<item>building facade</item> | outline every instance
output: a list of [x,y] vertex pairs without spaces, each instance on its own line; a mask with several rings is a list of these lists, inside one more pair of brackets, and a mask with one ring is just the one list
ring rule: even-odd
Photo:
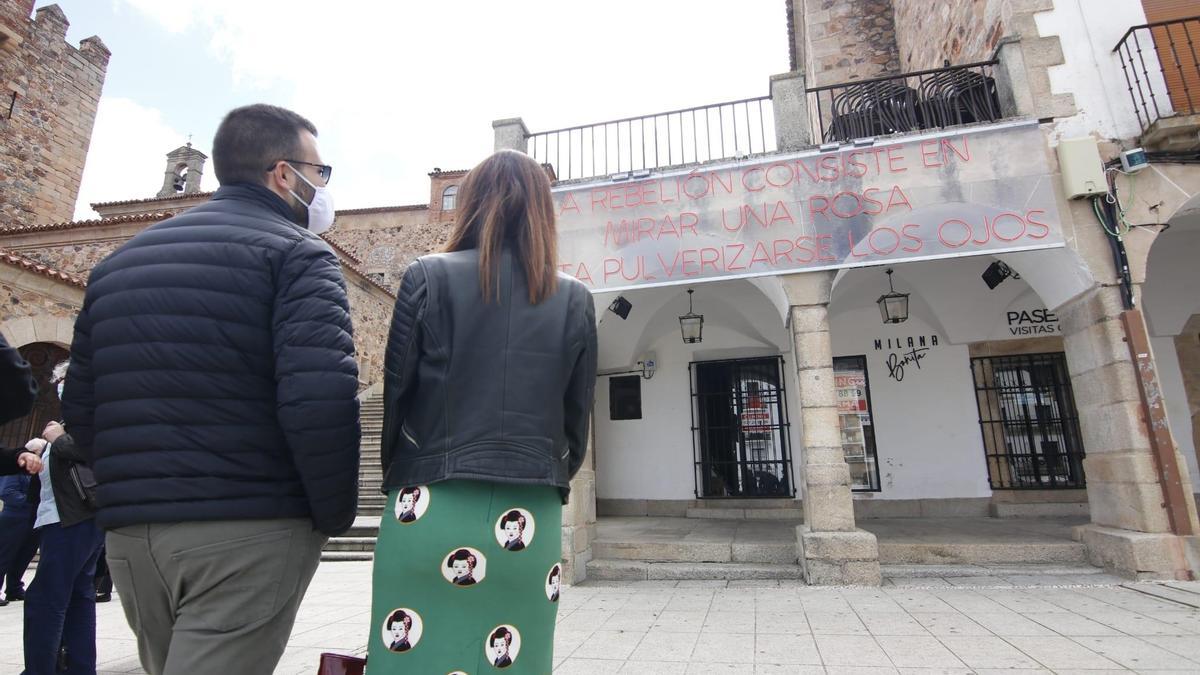
[[1186,50],[1186,35],[1200,24],[1175,2],[1122,0],[1097,6],[1063,0],[958,0],[931,5],[907,0],[792,0],[787,3],[792,71],[770,78],[770,96],[531,134],[520,119],[496,121],[496,145],[528,151],[555,171],[564,269],[593,288],[602,324],[592,464],[577,480],[565,542],[579,579],[593,556],[597,516],[698,517],[719,501],[731,517],[804,518],[796,532],[798,561],[810,583],[879,583],[878,542],[860,524],[874,518],[1077,518],[1089,561],[1134,578],[1193,578],[1200,569],[1195,500],[1197,491],[1198,272],[1186,262],[1200,253],[1200,167],[1196,166],[1200,64]]
[[[1134,578],[1188,578],[1200,571],[1195,494],[1199,492],[1200,288],[1200,167],[1196,166],[1200,65],[1182,47],[1200,23],[1165,0],[1113,0],[1103,11],[1069,0],[951,0],[930,8],[912,0],[787,0],[791,71],[769,78],[769,96],[531,134],[519,118],[494,122],[496,147],[527,151],[553,172],[563,269],[592,288],[599,316],[600,367],[590,460],[576,478],[564,518],[564,550],[569,579],[582,579],[595,555],[598,518],[617,517],[755,516],[799,524],[786,530],[785,557],[812,583],[879,583],[879,543],[861,524],[875,518],[1076,518],[1089,561]],[[210,198],[198,188],[206,157],[188,145],[168,153],[162,181],[147,175],[143,198],[95,204],[98,220],[69,221],[82,168],[81,135],[51,168],[5,186],[0,241],[0,331],[43,370],[66,353],[88,272],[103,256],[147,226]],[[326,238],[343,261],[354,317],[364,396],[377,393],[394,292],[407,264],[447,240],[462,171],[432,171],[429,203],[341,211]],[[85,41],[79,51],[44,37],[66,23],[58,9],[5,16],[1,49],[98,68],[100,41]],[[15,176],[45,146],[17,121],[0,128],[6,173]],[[16,439],[54,412],[49,399],[28,419],[0,431]],[[95,111],[85,87],[68,110]],[[13,119],[34,111],[20,105],[32,88],[21,86]],[[75,135],[92,124],[86,116],[65,126]],[[364,449],[377,441],[377,423],[365,430]]]

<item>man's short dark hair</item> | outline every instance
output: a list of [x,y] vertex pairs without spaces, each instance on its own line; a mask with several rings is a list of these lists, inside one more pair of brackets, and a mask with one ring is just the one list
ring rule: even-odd
[[225,185],[241,182],[263,184],[266,172],[273,162],[286,159],[300,159],[300,132],[306,130],[316,136],[318,131],[311,122],[296,113],[278,106],[266,104],[254,104],[231,110],[221,122],[214,137],[212,149],[215,174],[220,184]]

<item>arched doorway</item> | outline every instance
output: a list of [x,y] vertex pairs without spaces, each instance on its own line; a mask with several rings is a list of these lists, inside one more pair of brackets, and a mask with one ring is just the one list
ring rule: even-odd
[[[883,324],[876,299],[890,288],[885,266],[841,271],[831,293],[830,320],[835,373],[839,387],[839,418],[858,518],[889,518],[943,512],[980,517],[1020,513],[1044,516],[1085,517],[1087,510],[1083,464],[1084,450],[1063,337],[1053,302],[1072,292],[1071,277],[1043,278],[1046,253],[1038,251],[893,264],[895,290],[910,294],[906,322]],[[982,277],[999,260],[1010,268],[1011,278],[990,286]],[[1056,267],[1078,278],[1068,252],[1057,249]]]
[[0,426],[0,446],[7,447],[23,446],[29,439],[39,436],[47,423],[54,420],[61,420],[61,407],[55,386],[50,382],[54,366],[68,358],[69,354],[65,348],[51,343],[36,342],[18,348],[22,357],[31,364],[38,389],[38,394],[33,408],[30,414]]
[[1159,233],[1150,248],[1146,262],[1146,280],[1142,290],[1141,299],[1173,438],[1188,467],[1194,493],[1200,493],[1200,358],[1200,298],[1194,290],[1200,285],[1200,272],[1194,263],[1200,252],[1200,195],[1186,203],[1168,220],[1170,227]]

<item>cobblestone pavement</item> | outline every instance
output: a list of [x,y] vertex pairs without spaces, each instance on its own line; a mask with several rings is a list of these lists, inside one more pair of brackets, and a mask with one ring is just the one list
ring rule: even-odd
[[[883,588],[812,588],[789,582],[597,582],[564,589],[556,641],[556,674],[651,673],[657,675],[700,673],[1017,673],[1200,672],[1200,583],[1127,584],[1106,575],[1072,578],[1033,575],[978,585],[962,579],[893,579]],[[320,652],[364,653],[367,645],[370,563],[323,563],[302,606],[291,642],[276,673],[314,673]],[[101,673],[140,673],[134,641],[117,600],[98,606],[98,644]],[[0,608],[0,672],[19,672],[21,660],[21,605]]]

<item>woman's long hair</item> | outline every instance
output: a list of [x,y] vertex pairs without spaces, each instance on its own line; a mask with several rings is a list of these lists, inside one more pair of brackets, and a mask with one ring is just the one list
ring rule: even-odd
[[504,149],[491,155],[468,173],[459,189],[456,224],[444,252],[479,249],[479,271],[482,294],[485,301],[499,300],[499,262],[502,249],[509,245],[526,273],[530,304],[539,304],[557,291],[557,238],[554,211],[549,179],[544,169],[526,154]]

